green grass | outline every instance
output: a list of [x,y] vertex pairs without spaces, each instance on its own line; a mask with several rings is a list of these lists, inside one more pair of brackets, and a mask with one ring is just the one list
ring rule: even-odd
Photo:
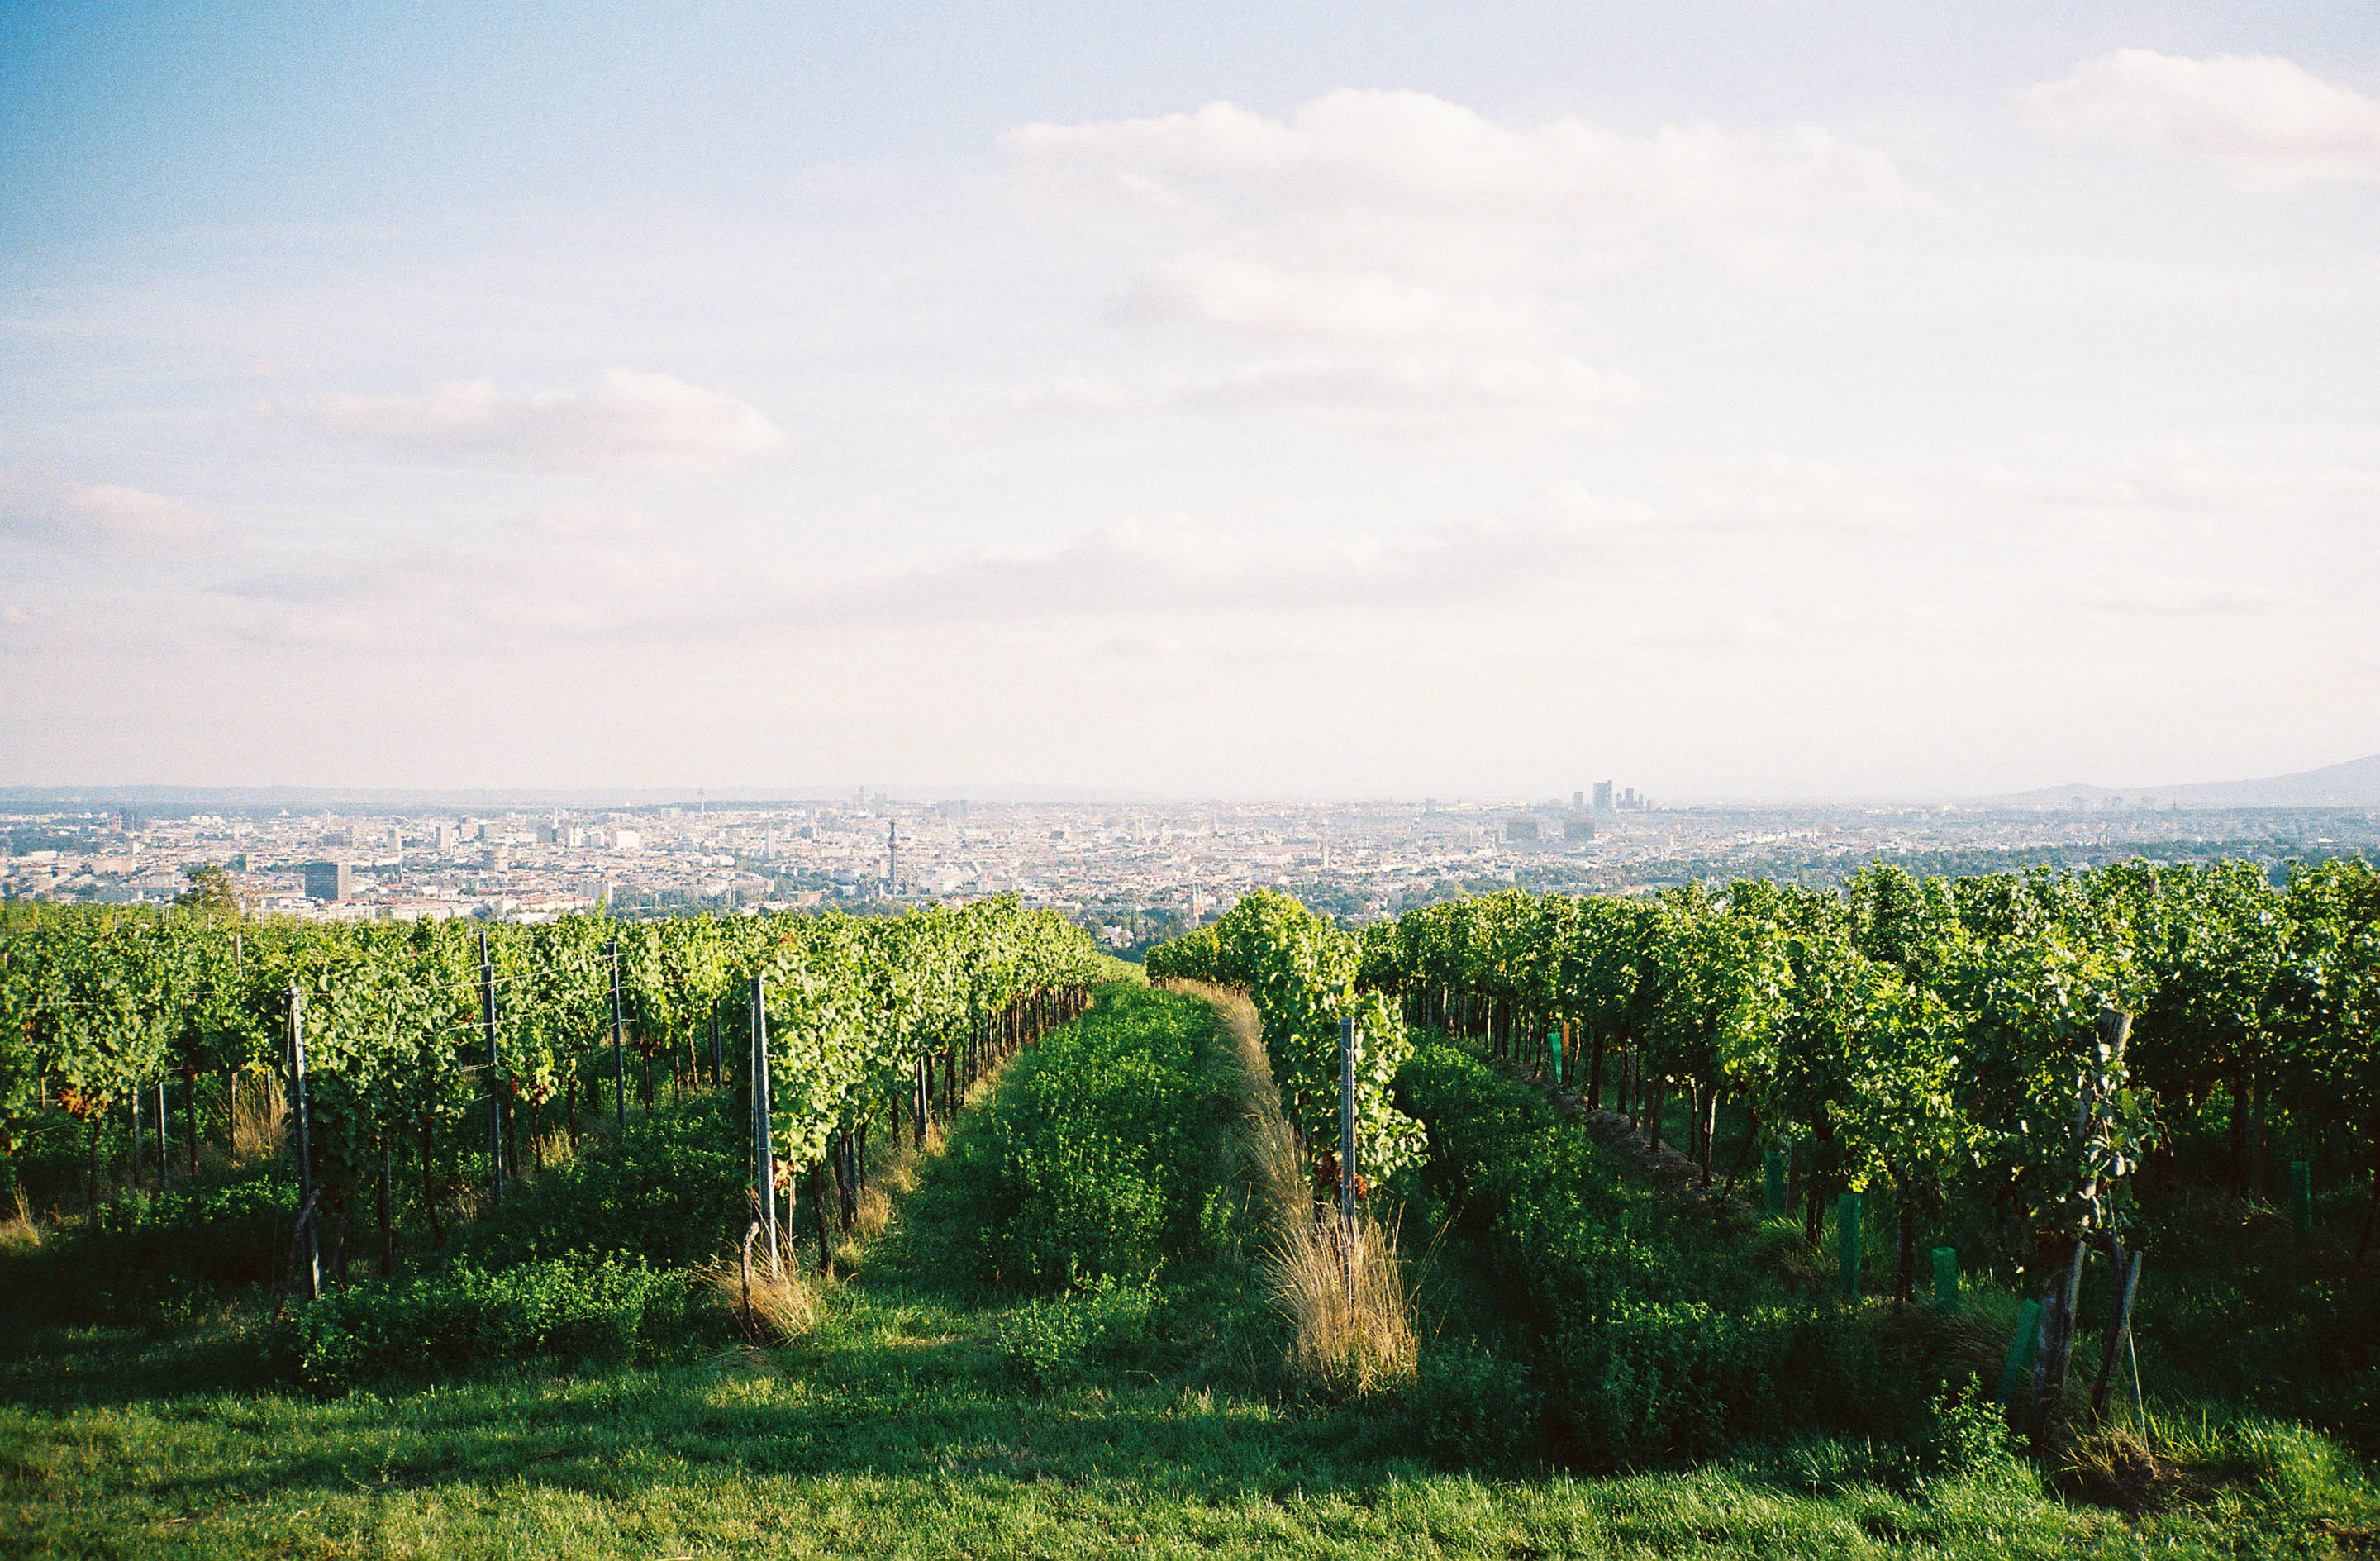
[[[2282,1426],[2172,1426],[2229,1461],[2221,1479],[2141,1520],[2049,1495],[2031,1466],[2010,1461],[1899,1494],[1862,1477],[1863,1448],[1811,1442],[1671,1470],[1580,1479],[1531,1468],[1447,1468],[1421,1458],[1395,1405],[1318,1407],[1289,1392],[1280,1368],[1281,1328],[1261,1301],[1249,1257],[1228,1243],[1165,1265],[1147,1317],[1054,1386],[1023,1383],[1003,1337],[1024,1309],[1050,1301],[980,1283],[977,1234],[1003,1207],[970,1138],[994,1131],[1009,1075],[953,1130],[951,1153],[929,1164],[882,1237],[852,1252],[820,1328],[800,1345],[662,1366],[512,1373],[416,1390],[316,1398],[261,1383],[247,1303],[225,1301],[172,1334],[124,1328],[55,1328],[0,1337],[0,1555],[174,1555],[1603,1556],[2067,1556],[2326,1555],[2374,1545],[2374,1507],[2363,1470],[2325,1439]],[[1439,1305],[1476,1305],[1476,1286],[1446,1285]],[[1167,1010],[1211,1045],[1201,1010]]]

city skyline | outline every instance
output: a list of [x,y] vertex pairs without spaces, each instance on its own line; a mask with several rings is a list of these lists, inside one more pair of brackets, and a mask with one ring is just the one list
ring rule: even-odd
[[[1274,801],[1317,805],[1358,802],[1437,803],[1439,798],[1379,791],[1330,793],[1186,793],[1012,783],[929,785],[815,781],[755,787],[398,788],[389,787],[105,785],[0,786],[0,817],[9,811],[79,804],[181,807],[227,806],[250,813],[273,806],[395,810],[402,814],[481,809],[571,811],[603,807],[801,805],[884,802],[912,805],[975,802],[996,805],[1190,805],[1207,802],[1243,804]],[[1986,793],[1727,794],[1687,791],[1664,802],[1689,806],[1919,805],[1985,806],[2001,805],[2055,809],[2162,804],[2181,807],[2356,808],[2380,806],[2380,754],[2283,775],[2105,783],[2078,778],[2015,792]],[[1572,811],[1664,805],[1633,785],[1604,779],[1571,789]],[[1492,788],[1472,793],[1448,793],[1443,801],[1500,807],[1560,806],[1561,793]]]

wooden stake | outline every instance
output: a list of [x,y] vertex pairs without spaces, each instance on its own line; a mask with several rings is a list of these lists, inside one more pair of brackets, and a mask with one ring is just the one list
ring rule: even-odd
[[2143,1254],[2137,1249],[2131,1253],[2128,1263],[2120,1247],[2115,1247],[2113,1253],[2118,1266],[2119,1281],[2104,1345],[2102,1359],[2091,1397],[2091,1413],[2094,1422],[2104,1419],[2107,1390],[2116,1361],[2119,1347],[2129,1342],[2130,1321],[2140,1276]]

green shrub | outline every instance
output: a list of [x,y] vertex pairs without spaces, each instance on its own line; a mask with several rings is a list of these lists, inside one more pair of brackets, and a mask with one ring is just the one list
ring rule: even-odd
[[683,1278],[650,1269],[640,1261],[574,1255],[492,1271],[458,1264],[388,1283],[361,1285],[333,1293],[298,1313],[298,1376],[318,1390],[334,1390],[389,1377],[452,1373],[533,1359],[617,1363],[632,1361],[644,1339],[672,1337],[693,1322]]
[[705,1095],[632,1122],[614,1139],[589,1138],[577,1156],[526,1183],[498,1211],[477,1222],[457,1242],[455,1254],[481,1268],[499,1268],[577,1252],[613,1252],[658,1267],[693,1267],[727,1249],[744,1229],[748,1146],[742,1111],[729,1095]]
[[1702,1458],[1732,1445],[1827,1434],[1912,1445],[1927,1434],[1927,1398],[1941,1385],[1949,1347],[1923,1318],[1879,1308],[1842,1309],[1821,1293],[1804,1298],[1763,1265],[1748,1261],[1747,1237],[1684,1204],[1631,1189],[1581,1131],[1561,1121],[1539,1095],[1453,1046],[1427,1046],[1399,1075],[1400,1096],[1428,1126],[1432,1153],[1420,1190],[1425,1218],[1451,1221],[1482,1249],[1488,1289],[1539,1343],[1525,1361],[1546,1402],[1549,1450],[1562,1460],[1598,1470]]
[[1955,1387],[1947,1387],[1927,1403],[1929,1429],[1921,1451],[1921,1473],[1926,1477],[1950,1478],[2013,1465],[2022,1459],[2019,1443],[2008,1428],[2004,1409],[1990,1399],[1980,1382],[1972,1377]]
[[166,1301],[186,1301],[208,1290],[280,1279],[285,1265],[298,1202],[293,1179],[274,1167],[259,1167],[164,1192],[131,1191],[99,1207],[90,1224],[52,1231],[40,1247],[0,1259],[0,1309],[20,1320],[115,1320],[157,1324]]
[[2026,1468],[2018,1443],[2007,1428],[2003,1412],[1973,1379],[1935,1395],[1925,1407],[1926,1428],[1911,1442],[1887,1438],[1801,1438],[1785,1445],[1769,1471],[1780,1483],[1818,1495],[1833,1495],[1857,1484],[1875,1485],[1905,1495],[1923,1496],[1933,1482],[1985,1475],[2011,1473]]
[[1538,1445],[1542,1401],[1524,1363],[1502,1360],[1469,1341],[1427,1349],[1421,1353],[1416,1379],[1408,1399],[1409,1420],[1417,1443],[1430,1455],[1454,1465],[1501,1464],[1524,1455]]
[[1231,1224],[1220,1141],[1231,1095],[1216,1067],[1211,1011],[1195,1000],[1143,989],[1110,988],[1092,1010],[1017,1059],[978,1127],[954,1145],[954,1175],[975,1180],[990,1216],[978,1238],[981,1277],[996,1282],[1062,1289],[1102,1277],[1146,1277],[1170,1259],[1213,1249]]
[[1010,1313],[1001,1324],[995,1343],[1013,1378],[1029,1390],[1045,1393],[1079,1376],[1089,1366],[1131,1348],[1160,1300],[1153,1287],[1102,1277],[1072,1294],[1034,1300]]

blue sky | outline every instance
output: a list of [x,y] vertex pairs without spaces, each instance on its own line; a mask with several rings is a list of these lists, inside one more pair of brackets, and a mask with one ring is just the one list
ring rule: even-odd
[[1766,6],[743,8],[0,6],[0,655],[18,711],[0,780],[502,785],[1064,782],[1199,793],[1542,794],[1616,773],[1665,796],[1961,793],[2081,778],[2135,784],[2298,768],[2380,749],[2380,42],[2352,8]]

